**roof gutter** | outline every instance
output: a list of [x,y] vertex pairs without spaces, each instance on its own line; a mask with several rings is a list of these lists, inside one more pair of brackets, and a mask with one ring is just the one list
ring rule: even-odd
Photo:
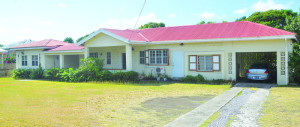
[[84,49],[80,50],[68,50],[54,51],[45,51],[43,52],[47,54],[50,53],[84,53]]

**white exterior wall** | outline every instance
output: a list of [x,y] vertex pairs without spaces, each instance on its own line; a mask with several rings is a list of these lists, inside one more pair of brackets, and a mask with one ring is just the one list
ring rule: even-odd
[[[16,51],[16,66],[17,70],[19,68],[37,68],[40,66],[32,66],[32,55],[37,55],[39,56],[38,60],[39,58],[39,62],[38,62],[44,69],[45,65],[43,61],[45,60],[44,56],[44,52],[43,54],[42,50],[25,50],[23,51]],[[22,56],[25,55],[27,56],[27,66],[22,66]],[[24,54],[21,53],[23,52]]]

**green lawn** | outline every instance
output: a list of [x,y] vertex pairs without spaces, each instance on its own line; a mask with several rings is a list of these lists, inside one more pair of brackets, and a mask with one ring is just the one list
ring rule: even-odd
[[188,84],[133,84],[103,83],[73,83],[42,81],[20,81],[9,78],[0,78],[0,126],[162,126],[210,99],[215,96],[228,90],[231,86],[227,85],[210,85]]
[[264,115],[259,119],[259,124],[264,127],[277,126],[282,126],[289,127],[293,126],[296,127],[300,127],[300,87],[276,87],[270,89],[270,95],[269,95],[267,100],[263,105],[263,111]]

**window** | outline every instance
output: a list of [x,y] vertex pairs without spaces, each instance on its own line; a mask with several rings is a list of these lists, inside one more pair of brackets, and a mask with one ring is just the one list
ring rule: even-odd
[[27,56],[22,56],[22,66],[27,66]]
[[140,64],[145,64],[145,51],[141,51],[139,52],[140,54]]
[[98,53],[96,52],[91,52],[90,51],[89,56],[93,58],[98,58]]
[[213,66],[212,61],[212,56],[198,56],[197,63],[198,61],[197,66],[197,70],[200,71],[211,71],[213,70],[212,67]]
[[107,64],[111,64],[111,53],[109,52],[107,52]]
[[203,56],[191,55],[189,55],[189,70],[192,71],[220,71],[220,55]]
[[32,66],[38,66],[38,55],[32,55]]
[[150,64],[155,65],[167,65],[168,63],[168,50],[149,50],[150,52]]

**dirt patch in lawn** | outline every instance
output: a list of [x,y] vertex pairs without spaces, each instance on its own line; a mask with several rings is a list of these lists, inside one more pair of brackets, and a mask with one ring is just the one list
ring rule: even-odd
[[[157,98],[151,99],[141,103],[141,107],[136,107],[131,109],[136,113],[139,114],[150,113],[157,118],[166,122],[167,123],[188,112],[201,105],[201,104],[206,102],[214,97],[213,95],[207,95],[203,96],[185,96],[175,97]],[[156,121],[151,122],[147,119],[143,119],[138,122],[142,125],[144,123],[152,123],[154,127],[158,125],[154,122]]]

